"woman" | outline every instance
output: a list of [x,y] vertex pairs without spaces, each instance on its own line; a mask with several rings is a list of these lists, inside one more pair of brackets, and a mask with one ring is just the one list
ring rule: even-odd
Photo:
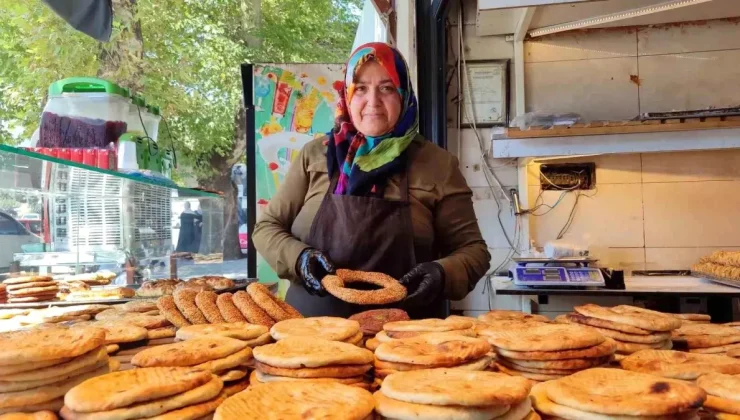
[[336,113],[335,126],[327,136],[308,143],[291,166],[282,187],[272,199],[256,226],[253,239],[257,250],[281,277],[303,286],[291,285],[285,299],[305,316],[333,315],[345,317],[368,308],[345,303],[327,294],[320,282],[322,278],[340,268],[383,272],[399,280],[408,289],[408,297],[398,304],[414,318],[445,317],[445,299],[461,299],[470,292],[489,267],[490,256],[477,224],[471,200],[472,194],[459,170],[457,159],[444,150],[425,140],[418,133],[418,108],[405,61],[399,52],[386,44],[372,43],[359,47],[350,57]]

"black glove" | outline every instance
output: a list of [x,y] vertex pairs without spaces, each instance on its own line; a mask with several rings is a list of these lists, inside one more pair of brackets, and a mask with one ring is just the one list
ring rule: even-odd
[[427,304],[436,299],[440,296],[444,289],[445,275],[443,267],[439,264],[435,262],[421,263],[415,267],[401,279],[398,281],[407,289],[408,294],[403,303],[409,307],[418,307]]
[[304,287],[310,295],[326,296],[327,292],[321,284],[321,280],[328,274],[335,274],[336,270],[334,265],[324,253],[314,248],[307,248],[299,256],[296,266],[296,271],[298,276],[302,282]]

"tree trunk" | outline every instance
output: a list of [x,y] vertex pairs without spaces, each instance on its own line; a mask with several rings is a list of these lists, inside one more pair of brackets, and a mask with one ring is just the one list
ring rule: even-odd
[[120,29],[114,30],[109,43],[101,43],[99,53],[100,65],[97,76],[109,80],[137,92],[143,91],[143,59],[144,47],[141,23],[137,16],[137,0],[112,0],[114,19]]
[[[223,192],[223,236],[213,235],[209,238],[202,238],[201,247],[201,253],[211,253],[206,251],[218,249],[223,245],[223,254],[224,260],[232,260],[246,257],[242,255],[238,237],[239,222],[238,217],[238,204],[237,189],[231,179],[232,167],[238,163],[245,163],[246,153],[246,110],[240,106],[234,117],[235,128],[231,156],[225,157],[216,154],[212,156],[209,163],[216,173],[213,177],[206,179],[199,179],[199,185],[209,189]],[[204,205],[204,215],[210,204],[205,200],[201,200],[201,205]],[[213,227],[218,231],[217,225]]]

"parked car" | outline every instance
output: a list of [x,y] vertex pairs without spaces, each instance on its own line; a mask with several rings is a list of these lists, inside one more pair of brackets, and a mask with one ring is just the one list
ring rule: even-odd
[[4,212],[0,212],[0,271],[8,269],[13,261],[13,254],[23,252],[23,245],[42,243],[42,239],[30,232],[26,227],[11,216]]

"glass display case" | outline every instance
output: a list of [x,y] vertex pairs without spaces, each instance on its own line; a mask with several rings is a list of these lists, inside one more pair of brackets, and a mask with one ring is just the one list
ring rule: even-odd
[[23,272],[62,277],[102,271],[115,275],[110,284],[136,286],[146,280],[172,278],[185,279],[209,275],[222,276],[234,279],[245,279],[247,275],[247,260],[223,261],[224,213],[224,199],[218,194],[179,187],[165,179],[102,169],[0,144],[0,279]]

